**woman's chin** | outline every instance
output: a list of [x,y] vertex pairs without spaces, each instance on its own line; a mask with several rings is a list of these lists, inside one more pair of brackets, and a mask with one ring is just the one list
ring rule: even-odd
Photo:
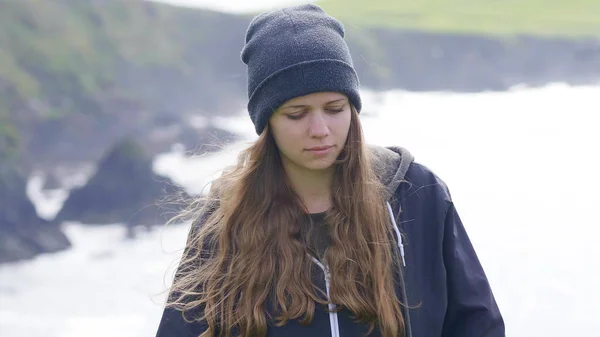
[[309,170],[316,171],[327,170],[331,168],[334,164],[334,160],[330,158],[320,158],[318,159],[314,159],[308,162],[305,162],[303,166],[307,169]]

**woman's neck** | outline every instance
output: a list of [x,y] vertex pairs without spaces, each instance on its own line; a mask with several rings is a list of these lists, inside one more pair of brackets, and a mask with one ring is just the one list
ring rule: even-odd
[[327,211],[331,205],[331,192],[334,168],[323,170],[309,170],[301,168],[288,166],[284,165],[288,178],[294,191],[301,199],[308,213],[319,213]]

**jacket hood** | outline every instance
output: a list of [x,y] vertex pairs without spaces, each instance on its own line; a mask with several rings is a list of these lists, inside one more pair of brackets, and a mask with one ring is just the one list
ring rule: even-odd
[[371,164],[375,173],[379,179],[386,188],[386,200],[390,200],[394,194],[401,182],[405,181],[405,175],[410,165],[414,160],[414,156],[406,149],[399,147],[383,147],[369,144],[368,149],[371,155]]

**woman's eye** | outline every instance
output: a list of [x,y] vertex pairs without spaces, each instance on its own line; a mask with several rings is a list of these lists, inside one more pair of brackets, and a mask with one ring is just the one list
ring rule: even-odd
[[336,109],[332,108],[331,108],[327,110],[331,113],[339,113],[343,111],[344,111],[343,107],[341,108],[334,108]]
[[294,120],[298,120],[302,118],[304,115],[304,113],[297,113],[295,114],[288,114],[286,115],[288,119]]

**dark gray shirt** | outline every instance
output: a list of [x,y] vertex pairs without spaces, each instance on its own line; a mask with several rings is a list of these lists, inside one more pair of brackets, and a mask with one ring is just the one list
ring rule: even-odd
[[326,212],[316,213],[308,214],[306,218],[308,220],[303,224],[301,237],[305,238],[304,242],[310,253],[319,259],[322,259],[326,249],[330,244],[330,237],[328,227],[325,222]]

